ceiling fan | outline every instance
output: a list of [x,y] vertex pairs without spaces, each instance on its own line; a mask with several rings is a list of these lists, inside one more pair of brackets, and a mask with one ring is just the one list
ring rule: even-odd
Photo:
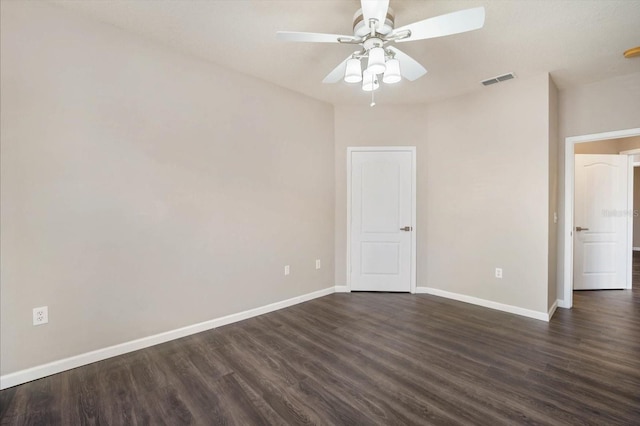
[[[353,21],[353,36],[332,34],[284,31],[277,32],[277,39],[285,41],[304,42],[337,43],[359,45],[360,49],[351,54],[323,79],[323,83],[335,83],[343,79],[349,83],[362,83],[362,90],[373,91],[379,88],[379,75],[382,75],[382,81],[387,84],[399,82],[402,78],[412,81],[426,74],[427,70],[415,60],[390,44],[445,36],[475,30],[483,27],[485,16],[484,7],[472,8],[430,18],[394,29],[395,17],[394,12],[389,6],[389,0],[361,0],[361,8],[355,14]],[[366,59],[366,68],[362,71],[362,63]]]

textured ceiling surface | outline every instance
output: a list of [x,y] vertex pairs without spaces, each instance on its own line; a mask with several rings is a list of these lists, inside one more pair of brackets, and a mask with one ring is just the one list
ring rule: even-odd
[[[450,97],[477,90],[491,90],[478,84],[482,80],[512,71],[520,78],[549,71],[557,85],[563,88],[640,71],[640,58],[625,59],[622,54],[627,49],[640,45],[640,0],[390,0],[396,15],[396,27],[438,15],[472,7],[484,6],[486,10],[485,26],[481,30],[440,38],[397,44],[400,48],[424,65],[428,71],[427,75],[414,82],[403,81],[394,85],[384,85],[376,94],[380,103],[422,103]],[[351,34],[352,18],[360,3],[355,0],[55,0],[54,3],[207,60],[333,104],[365,104],[369,96],[360,89],[359,84],[351,85],[342,82],[331,85],[321,83],[322,79],[355,49],[351,45],[282,42],[275,39],[275,33],[279,30]]]

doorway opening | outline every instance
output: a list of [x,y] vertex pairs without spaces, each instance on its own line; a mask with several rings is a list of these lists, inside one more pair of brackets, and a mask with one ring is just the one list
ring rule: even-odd
[[[569,137],[565,139],[565,214],[563,239],[564,243],[564,260],[563,301],[559,306],[570,309],[573,305],[574,268],[574,240],[577,225],[584,226],[575,222],[575,155],[579,152],[588,153],[589,145],[582,145],[596,142],[601,143],[600,147],[595,146],[599,144],[591,145],[602,152],[603,146],[607,145],[606,141],[613,141],[608,149],[616,150],[610,154],[631,154],[625,152],[635,147],[625,143],[639,143],[630,139],[635,138],[640,141],[640,128],[631,129],[588,135]],[[628,277],[626,281],[630,287],[632,275],[632,257],[630,252],[626,254],[627,272]],[[630,251],[632,246],[632,221],[628,220],[627,247]],[[634,207],[630,200],[633,198],[629,197],[627,209],[623,209],[627,213],[634,213]],[[629,186],[633,185],[633,179],[630,179]],[[629,160],[630,167],[633,160]],[[581,227],[580,232],[586,229]],[[633,178],[633,174],[629,175]]]

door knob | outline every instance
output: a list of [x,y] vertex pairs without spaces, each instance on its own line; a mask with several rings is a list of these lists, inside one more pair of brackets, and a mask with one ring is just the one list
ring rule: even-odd
[[410,226],[406,226],[402,228],[399,229],[402,231],[412,231],[412,227]]
[[576,227],[576,231],[580,232],[581,231],[588,231],[589,229],[590,228],[585,228],[578,226]]

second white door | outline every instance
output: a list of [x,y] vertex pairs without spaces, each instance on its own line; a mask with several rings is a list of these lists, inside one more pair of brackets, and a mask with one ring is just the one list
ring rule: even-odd
[[574,290],[626,289],[627,273],[627,258],[631,249],[628,245],[628,222],[632,213],[627,211],[628,183],[628,157],[624,155],[594,155],[580,154],[575,156],[574,272]]
[[414,231],[413,204],[413,151],[350,151],[351,214],[350,235],[350,282],[351,290],[405,292],[411,291],[412,262],[412,235]]

